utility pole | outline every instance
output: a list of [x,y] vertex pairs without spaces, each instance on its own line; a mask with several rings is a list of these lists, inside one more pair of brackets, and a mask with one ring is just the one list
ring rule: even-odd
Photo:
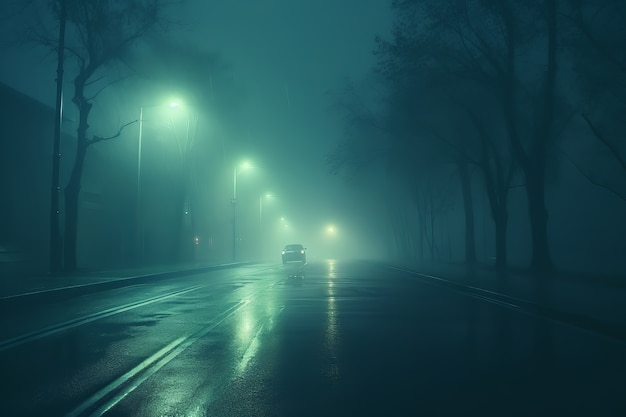
[[57,72],[57,80],[55,119],[53,146],[52,175],[51,199],[50,212],[50,248],[49,252],[50,260],[50,274],[57,274],[61,272],[62,268],[62,240],[59,223],[60,212],[59,208],[60,190],[59,180],[60,164],[60,146],[61,128],[63,113],[63,93],[64,49],[67,0],[60,0],[60,17]]
[[233,209],[232,234],[232,241],[233,245],[232,248],[232,256],[234,262],[237,258],[237,247],[236,218],[236,214],[237,194],[236,189],[237,191],[237,168],[235,165],[233,172],[233,197],[231,201]]

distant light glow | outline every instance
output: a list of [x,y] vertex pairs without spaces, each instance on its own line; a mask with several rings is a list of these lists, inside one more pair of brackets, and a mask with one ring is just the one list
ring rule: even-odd
[[254,167],[253,166],[249,161],[244,161],[239,165],[239,169],[244,170],[250,169]]

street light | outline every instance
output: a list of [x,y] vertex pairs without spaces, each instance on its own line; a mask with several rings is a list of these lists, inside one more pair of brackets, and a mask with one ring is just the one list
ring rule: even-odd
[[244,170],[252,167],[251,163],[245,162],[238,166],[236,165],[234,166],[233,175],[233,196],[231,201],[233,209],[233,225],[232,229],[233,235],[233,249],[232,247],[233,255],[233,260],[237,259],[237,242],[236,215],[237,193],[237,182],[238,168]]
[[[181,227],[180,234],[182,240],[180,248],[180,252],[183,260],[187,260],[191,259],[195,256],[193,251],[198,251],[194,247],[199,245],[199,238],[196,238],[196,225],[194,207],[193,208],[195,194],[193,184],[194,166],[192,163],[192,152],[197,131],[198,123],[198,114],[192,116],[189,106],[185,106],[183,114],[184,126],[183,135],[180,135],[180,129],[170,113],[170,120],[171,128],[175,138],[182,169],[183,211],[183,218],[182,223],[176,223]],[[172,102],[169,107],[179,107],[180,103]],[[194,244],[190,246],[192,240]]]
[[282,233],[286,233],[290,232],[291,228],[288,219],[287,219],[283,216],[281,216],[279,220],[279,227]]
[[[142,150],[143,126],[143,117],[144,109],[149,108],[163,107],[166,105],[160,104],[154,104],[156,105],[140,106],[138,143],[137,160],[137,188],[136,203],[137,229],[138,261],[141,262],[143,255],[144,244],[143,239],[141,208],[141,172]],[[177,107],[181,104],[175,101],[172,101],[167,106],[171,108]]]
[[270,193],[266,193],[266,194],[260,196],[259,199],[259,254],[261,259],[263,259],[263,237],[262,216],[262,203],[264,198],[270,199],[275,197],[274,195]]

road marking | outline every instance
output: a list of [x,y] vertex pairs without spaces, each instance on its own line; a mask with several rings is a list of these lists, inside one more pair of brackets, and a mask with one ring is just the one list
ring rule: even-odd
[[151,356],[143,361],[137,366],[130,371],[120,377],[104,388],[98,391],[82,404],[67,415],[69,417],[78,416],[104,398],[113,390],[117,388],[134,376],[151,365],[156,361],[170,352],[184,341],[184,338],[179,338]]
[[[178,338],[105,387],[93,394],[67,415],[68,417],[87,416],[101,416],[114,407],[148,379],[193,344],[234,315],[260,295],[274,287],[275,281],[265,288],[242,299],[238,303],[221,313],[209,322],[208,326],[188,336]],[[284,310],[284,305],[282,305],[278,314]]]
[[591,317],[559,310],[548,305],[543,305],[536,302],[520,299],[478,287],[470,286],[438,277],[388,265],[384,265],[385,268],[407,273],[417,277],[425,284],[436,284],[460,293],[514,310],[530,316],[550,321],[592,333],[597,336],[601,336],[623,344],[626,340],[626,327],[622,324],[605,321]]
[[468,294],[474,297],[488,302],[506,307],[512,309],[519,309],[522,308],[518,305],[509,303],[493,298],[477,294]]
[[512,306],[516,308],[521,308],[521,305],[533,303],[515,297],[478,287],[460,283],[432,275],[417,272],[401,268],[390,266],[385,266],[388,268],[408,273],[412,275],[436,281],[461,293],[471,295],[488,301],[493,302],[506,306]]
[[151,304],[163,301],[167,299],[200,289],[209,285],[199,285],[193,287],[158,296],[144,300],[108,309],[64,322],[49,326],[39,330],[26,333],[6,340],[0,341],[0,352],[8,350],[26,343],[40,339],[70,329],[98,320]]
[[80,416],[99,404],[107,397],[112,397],[95,410],[85,415],[92,416],[101,416],[115,406],[145,381],[194,343],[216,328],[250,302],[249,300],[244,300],[226,310],[212,320],[208,326],[188,336],[179,338],[154,354],[126,373],[95,393],[68,414],[67,417],[75,417]]

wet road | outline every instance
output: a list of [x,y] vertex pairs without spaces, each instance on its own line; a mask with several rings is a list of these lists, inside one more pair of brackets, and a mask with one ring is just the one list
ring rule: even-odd
[[626,345],[621,341],[549,319],[514,304],[470,295],[418,279],[404,271],[357,262],[319,261],[302,267],[297,264],[250,266],[215,271],[51,300],[36,308],[18,309],[0,318],[1,415],[140,416],[411,416],[421,415],[566,416],[626,416]]

